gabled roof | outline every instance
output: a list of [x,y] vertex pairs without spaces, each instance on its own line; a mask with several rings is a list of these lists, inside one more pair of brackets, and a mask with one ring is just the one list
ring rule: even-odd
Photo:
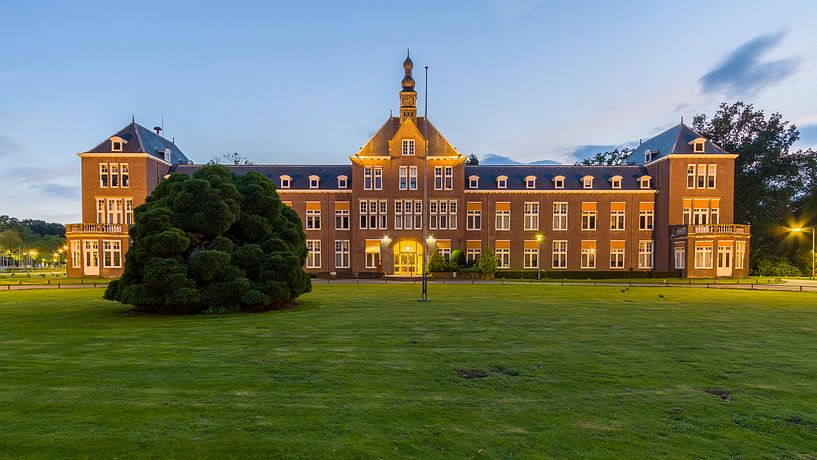
[[649,150],[653,152],[652,161],[662,158],[670,154],[699,154],[703,155],[710,154],[729,154],[725,150],[708,140],[704,143],[704,152],[693,152],[693,146],[688,143],[694,140],[702,137],[699,133],[682,123],[681,123],[669,129],[640,144],[631,155],[627,158],[626,162],[640,165],[645,163],[645,153]]
[[[318,190],[331,190],[338,189],[337,177],[342,175],[347,176],[347,188],[351,189],[352,165],[226,165],[234,174],[243,175],[251,171],[261,174],[271,180],[280,190],[280,177],[284,175],[290,176],[292,182],[289,189],[309,189],[309,176],[314,175],[320,177]],[[171,172],[181,173],[190,176],[205,165],[195,164],[181,164],[174,167]]]
[[171,164],[183,164],[190,163],[190,161],[173,142],[162,137],[154,132],[142,126],[135,122],[131,122],[122,129],[85,153],[111,153],[112,149],[110,137],[119,137],[127,141],[123,146],[122,153],[146,153],[164,161],[164,153],[165,149],[170,149],[171,153]]
[[589,175],[595,177],[592,190],[613,190],[610,181],[613,176],[622,176],[622,190],[632,190],[641,189],[638,179],[642,176],[647,174],[646,169],[641,166],[627,165],[603,166],[568,165],[479,165],[475,166],[465,166],[465,189],[469,190],[467,179],[474,175],[479,177],[479,190],[505,190],[497,188],[497,178],[504,175],[508,177],[507,190],[531,190],[526,188],[525,177],[532,175],[537,178],[534,190],[556,190],[553,183],[553,179],[558,176],[565,176],[564,190],[583,190],[582,178]]
[[[400,128],[401,124],[401,118],[392,116],[387,119],[374,135],[357,153],[363,156],[388,156],[388,143],[395,135]],[[425,134],[427,129],[427,137],[429,144],[429,156],[433,156],[444,155],[448,156],[457,155],[456,151],[434,125],[424,117],[416,117],[415,123],[419,132]]]

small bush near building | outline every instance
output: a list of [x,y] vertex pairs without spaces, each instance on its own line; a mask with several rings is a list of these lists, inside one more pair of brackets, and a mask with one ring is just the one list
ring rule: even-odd
[[802,276],[803,274],[801,268],[794,264],[790,260],[783,258],[763,258],[757,260],[753,271],[755,275],[766,276],[776,276],[780,277],[793,276]]
[[439,250],[435,250],[429,259],[427,267],[428,271],[432,273],[439,272],[444,272],[451,271],[450,265],[446,263],[444,258]]
[[104,298],[132,305],[143,311],[177,314],[208,312],[262,311],[286,306],[300,295],[311,290],[310,278],[303,269],[307,252],[301,222],[294,210],[282,204],[271,181],[255,172],[238,177],[224,166],[207,165],[191,176],[173,175],[161,184],[134,213],[136,224],[129,232],[133,242],[127,254],[123,277],[108,284]]

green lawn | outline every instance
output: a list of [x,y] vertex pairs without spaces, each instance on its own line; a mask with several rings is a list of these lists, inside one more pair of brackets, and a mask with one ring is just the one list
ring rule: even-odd
[[817,449],[817,294],[665,288],[637,288],[481,285],[431,285],[429,303],[416,303],[417,285],[343,285],[317,286],[292,309],[270,313],[187,317],[163,317],[132,314],[127,307],[101,300],[102,289],[0,292],[0,457],[154,457],[221,458],[233,456],[335,458],[384,457],[463,457],[812,458]]

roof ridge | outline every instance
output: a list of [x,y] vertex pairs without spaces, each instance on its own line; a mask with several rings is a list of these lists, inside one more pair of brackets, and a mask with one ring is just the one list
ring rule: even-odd
[[134,128],[135,134],[142,152],[143,153],[149,153],[145,147],[140,133],[140,129],[138,129],[142,126],[135,122],[135,120],[130,123],[134,126]]

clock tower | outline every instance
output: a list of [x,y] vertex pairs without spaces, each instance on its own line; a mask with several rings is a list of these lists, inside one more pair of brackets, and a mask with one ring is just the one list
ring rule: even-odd
[[400,108],[401,122],[406,119],[409,118],[416,122],[416,92],[414,88],[415,82],[412,76],[413,64],[407,51],[407,56],[403,64],[405,74],[402,83],[402,89],[400,92]]

